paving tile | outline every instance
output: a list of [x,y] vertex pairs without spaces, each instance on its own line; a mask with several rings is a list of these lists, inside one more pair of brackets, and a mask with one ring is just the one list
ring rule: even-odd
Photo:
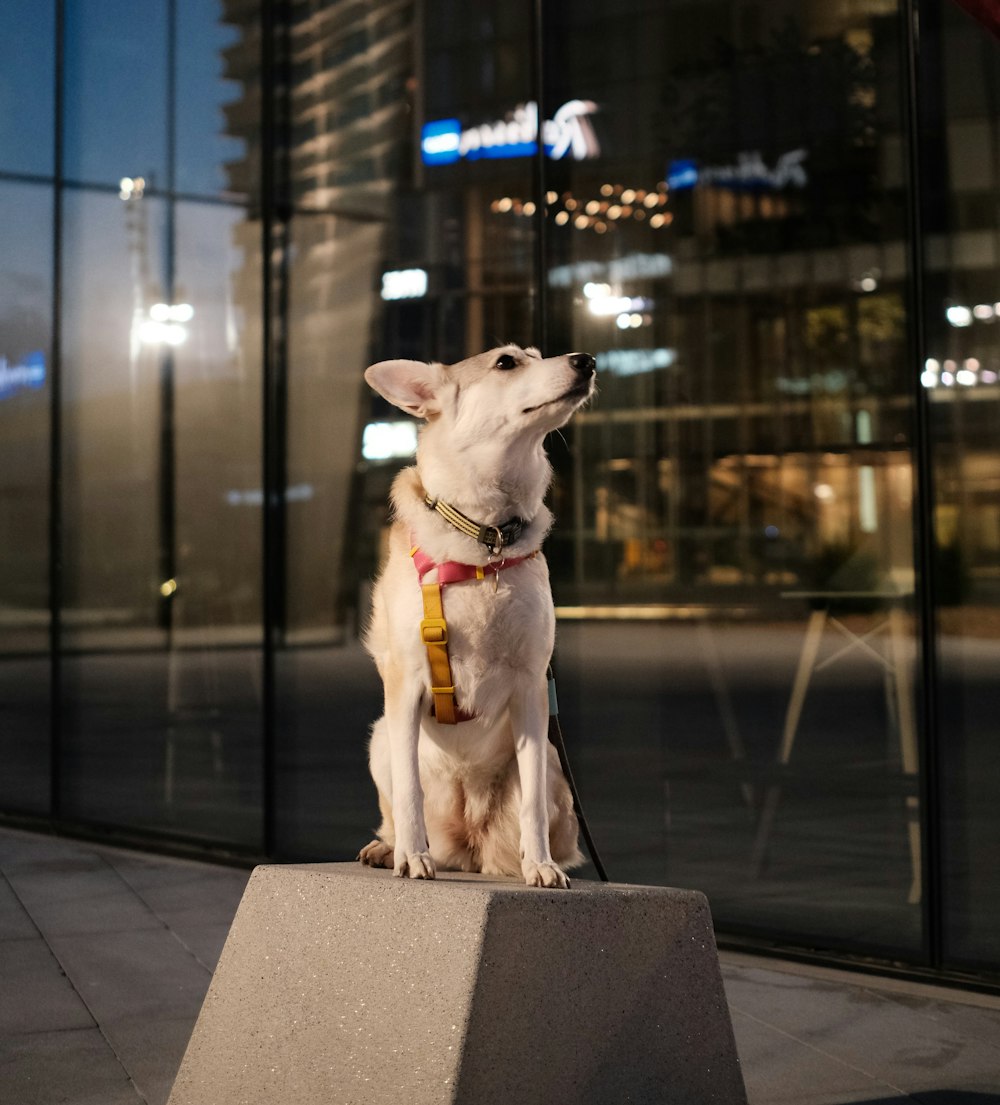
[[0,1037],[0,1100],[11,1105],[141,1105],[143,1099],[97,1027],[88,1029]]
[[922,1008],[905,1007],[870,989],[759,969],[743,969],[728,974],[727,991],[732,1008],[779,1029],[798,1042],[809,1045],[895,1091],[911,1093],[944,1089],[994,1092],[1000,1084],[1000,1063],[996,1048],[929,1020]]
[[108,854],[106,858],[124,880],[152,911],[162,917],[167,911],[175,916],[188,911],[203,922],[231,923],[250,876],[250,871],[190,863],[170,863],[156,864],[126,856]]
[[45,937],[84,933],[108,933],[161,927],[161,922],[98,853],[71,853],[52,856],[23,856],[6,864],[3,871],[18,898]]
[[158,1019],[165,1018],[196,1017],[210,981],[211,976],[167,929],[159,928],[109,934],[82,934],[51,937],[50,942],[54,952],[76,989],[100,1024],[109,1024],[127,1017]]
[[37,935],[30,938],[0,941],[0,1038],[8,1034],[21,1034],[95,1027],[95,1022],[45,942]]
[[868,1075],[815,1048],[793,1039],[787,1034],[752,1016],[733,1010],[733,1024],[749,1105],[826,1105],[853,1102],[867,1102],[885,1095],[886,1087]]
[[194,1026],[194,1018],[189,1016],[181,1018],[127,1018],[104,1025],[104,1031],[141,1094],[149,1105],[165,1105],[180,1065]]

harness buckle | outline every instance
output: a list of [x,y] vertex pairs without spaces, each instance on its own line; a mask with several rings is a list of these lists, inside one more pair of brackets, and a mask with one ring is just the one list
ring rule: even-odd
[[448,640],[448,633],[446,621],[443,617],[429,617],[422,620],[420,624],[421,638],[424,645],[437,644],[446,644]]

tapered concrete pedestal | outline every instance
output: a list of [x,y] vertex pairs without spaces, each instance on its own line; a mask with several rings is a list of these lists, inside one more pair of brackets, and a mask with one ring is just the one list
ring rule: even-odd
[[570,891],[546,891],[483,876],[443,873],[433,882],[404,880],[355,864],[257,867],[246,890],[170,1097],[170,1105],[540,1105],[651,1103],[666,1105],[746,1105],[706,899],[693,891],[575,881]]

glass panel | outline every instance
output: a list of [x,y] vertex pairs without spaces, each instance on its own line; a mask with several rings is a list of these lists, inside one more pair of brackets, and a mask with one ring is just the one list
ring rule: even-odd
[[938,601],[940,680],[939,715],[943,794],[944,907],[946,952],[951,963],[1000,965],[1000,937],[995,918],[1000,896],[1000,824],[995,807],[1000,764],[996,734],[995,691],[1000,663],[1000,420],[1000,219],[996,154],[1000,140],[1000,49],[987,31],[951,5],[943,5],[921,39],[921,62],[934,77],[935,98],[926,95],[920,109],[935,125],[923,127],[926,166],[926,278],[924,292],[927,343],[923,379],[930,406],[935,465],[936,592]]
[[548,4],[547,103],[566,128],[567,155],[548,163],[549,284],[553,350],[586,349],[597,356],[601,394],[573,423],[569,451],[555,446],[557,527],[548,551],[562,620],[557,651],[566,726],[579,762],[578,776],[613,878],[700,886],[710,893],[717,922],[875,948],[920,951],[922,935],[913,672],[910,378],[905,361],[905,191],[900,156],[898,17],[894,3],[849,8],[785,3],[631,4],[627,20],[616,8],[558,2]]
[[126,0],[66,0],[64,90],[65,117],[64,172],[68,180],[115,184],[125,177],[142,177],[150,187],[167,187],[167,8],[165,0],[148,0],[140,5]]
[[[213,205],[181,204],[172,212],[160,201],[137,193],[124,198],[80,192],[65,196],[63,563],[64,567],[64,805],[73,816],[259,846],[260,839],[260,508],[259,229],[244,222],[244,212]],[[177,274],[171,290],[165,275]]]
[[[389,356],[454,361],[507,339],[532,342],[532,278],[531,159],[524,156],[456,164],[423,163],[420,130],[415,121],[459,119],[468,128],[503,118],[530,100],[527,8],[498,5],[490,11],[438,1],[419,6],[423,16],[415,27],[412,9],[392,3],[324,6],[304,13],[292,26],[292,190],[298,204],[291,228],[288,313],[286,486],[287,564],[285,646],[279,655],[279,839],[285,852],[354,855],[377,819],[376,792],[368,775],[363,736],[382,709],[378,674],[357,640],[387,530],[389,486],[399,467],[412,461],[413,443],[399,451],[362,443],[367,425],[414,423],[371,393],[362,379],[366,365]],[[417,72],[433,73],[435,79],[418,83]]]
[[50,175],[53,171],[54,147],[54,113],[55,3],[51,0],[5,0],[0,9],[0,170]]
[[219,0],[177,0],[176,143],[175,189],[188,194],[244,196],[254,193],[258,178],[260,127],[258,116],[259,94],[260,27],[256,4],[225,5]]
[[8,809],[45,812],[49,805],[50,700],[48,546],[50,454],[50,405],[53,191],[48,187],[0,183],[0,207],[6,215],[0,222],[0,535],[0,764],[0,802]]

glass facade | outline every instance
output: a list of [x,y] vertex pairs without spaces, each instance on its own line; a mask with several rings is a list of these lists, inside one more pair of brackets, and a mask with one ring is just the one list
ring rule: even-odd
[[363,368],[389,356],[452,361],[507,340],[596,355],[600,394],[550,445],[556,528],[547,545],[559,623],[556,657],[563,725],[592,829],[613,879],[703,888],[722,934],[1000,980],[996,911],[1000,760],[990,721],[1000,646],[998,190],[1000,47],[988,27],[951,0],[563,2],[468,5],[449,0],[296,0],[282,7],[245,0],[161,0],[141,6],[64,0],[0,11],[0,288],[0,811],[67,827],[278,859],[352,857],[378,817],[364,748],[381,689],[358,638],[386,535],[388,485],[414,453],[414,427],[363,385]]

